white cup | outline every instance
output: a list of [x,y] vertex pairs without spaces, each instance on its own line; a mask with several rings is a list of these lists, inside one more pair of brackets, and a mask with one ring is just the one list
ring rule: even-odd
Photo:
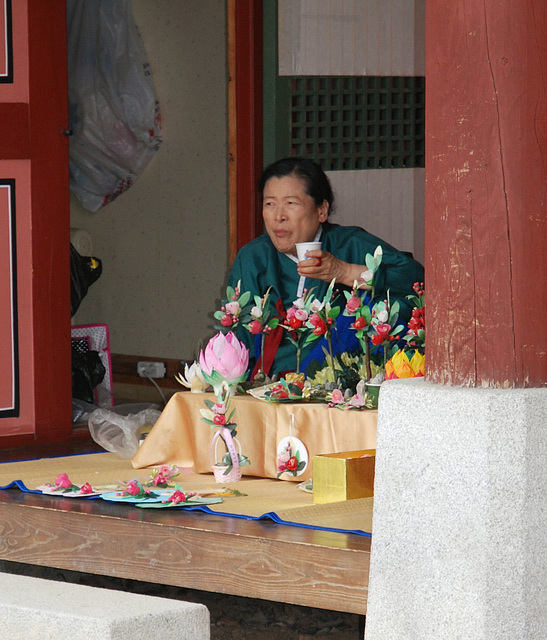
[[322,242],[306,242],[302,243],[295,243],[298,260],[301,261],[308,259],[306,255],[308,251],[316,250],[320,250],[322,246]]

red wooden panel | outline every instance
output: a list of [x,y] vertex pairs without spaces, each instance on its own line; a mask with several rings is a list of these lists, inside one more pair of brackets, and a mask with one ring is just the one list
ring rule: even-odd
[[16,245],[15,222],[15,180],[0,180],[0,299],[4,302],[0,307],[0,360],[2,364],[2,375],[0,381],[0,417],[17,415],[19,410],[19,379],[18,356],[17,318]]
[[428,2],[426,6],[427,145],[426,168],[426,267],[428,316],[427,375],[434,382],[474,386],[526,387],[547,385],[547,359],[546,288],[543,281],[547,268],[545,248],[547,171],[544,160],[547,144],[547,97],[545,93],[544,67],[547,56],[547,5],[529,0],[472,0],[466,3]]
[[2,162],[0,166],[4,177],[16,177],[17,292],[18,346],[21,390],[19,416],[0,420],[1,443],[5,445],[65,439],[71,430],[69,229],[68,141],[61,131],[67,128],[66,21],[64,0],[18,0],[13,9],[13,59],[14,76],[12,85],[0,84],[0,115],[11,115],[9,119],[0,119],[0,139],[10,139],[10,147],[3,146],[5,158],[27,158]]

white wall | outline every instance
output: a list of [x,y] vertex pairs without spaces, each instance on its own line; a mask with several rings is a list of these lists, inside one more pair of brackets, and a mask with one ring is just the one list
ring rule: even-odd
[[[291,76],[337,75],[402,76],[425,76],[425,0],[279,0],[279,74]],[[374,169],[362,171],[341,171],[329,172],[337,200],[337,213],[332,222],[358,225],[379,236],[399,249],[412,252],[419,261],[424,261],[424,169]]]
[[215,309],[224,290],[228,261],[227,169],[227,104],[226,9],[224,0],[155,0],[132,0],[134,16],[142,35],[152,70],[163,117],[163,144],[141,178],[125,193],[97,213],[88,213],[72,198],[70,227],[87,229],[93,241],[93,253],[103,261],[103,275],[90,289],[73,320],[73,324],[105,323],[109,326],[112,352],[187,359],[194,357],[200,339],[207,339],[212,331],[208,314]]

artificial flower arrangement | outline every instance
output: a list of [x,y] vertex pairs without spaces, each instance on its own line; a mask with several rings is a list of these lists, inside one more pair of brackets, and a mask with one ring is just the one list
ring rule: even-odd
[[257,295],[254,296],[254,305],[250,310],[250,321],[243,325],[252,335],[261,335],[260,362],[260,368],[257,375],[264,377],[263,368],[264,346],[266,336],[274,330],[278,325],[280,321],[279,317],[274,317],[274,313],[271,306],[270,291],[269,287],[265,294],[261,297]]
[[226,292],[226,298],[222,300],[220,309],[214,312],[213,317],[218,321],[214,326],[215,329],[224,333],[234,330],[240,323],[244,324],[250,322],[251,318],[249,312],[251,295],[249,291],[241,293],[241,284],[239,280],[235,288],[228,285]]
[[205,399],[206,408],[200,410],[202,420],[217,430],[210,445],[216,449],[216,445],[219,439],[224,443],[225,453],[219,461],[215,461],[213,468],[217,481],[230,480],[239,480],[241,476],[241,466],[250,465],[248,458],[236,450],[236,424],[233,420],[235,409],[230,409],[230,397],[235,392],[236,386],[246,378],[249,358],[249,351],[236,337],[231,331],[226,334],[220,332],[209,341],[205,349],[201,351],[199,360],[203,377],[213,388],[217,399],[216,403]]
[[[306,370],[305,382],[297,384],[289,375],[269,387],[263,397],[270,401],[289,401],[304,400],[323,401],[338,408],[361,408],[370,406],[369,390],[359,393],[356,386],[362,381],[369,385],[379,384],[385,379],[413,375],[423,375],[425,335],[425,311],[423,283],[415,283],[415,296],[407,296],[416,303],[406,333],[402,335],[405,327],[399,320],[399,303],[390,301],[389,292],[384,300],[374,302],[376,275],[384,257],[380,245],[373,254],[367,254],[365,258],[366,269],[350,291],[344,291],[346,303],[342,313],[353,318],[350,328],[354,331],[361,348],[360,352],[333,354],[332,337],[341,308],[335,304],[335,280],[331,281],[323,299],[316,298],[311,290],[304,292],[287,311],[284,318],[274,317],[276,311],[271,302],[269,289],[263,297],[255,296],[252,302],[249,292],[241,292],[240,283],[234,288],[228,287],[220,309],[213,314],[218,323],[215,327],[222,333],[230,334],[232,329],[241,323],[252,335],[262,335],[262,355],[265,336],[279,325],[287,332],[287,338],[296,350],[296,374],[300,373],[302,350],[321,337],[326,337],[325,363],[312,362]],[[199,365],[205,382],[215,385],[213,379],[208,376],[200,359]]]
[[277,461],[277,478],[286,473],[293,476],[297,476],[306,466],[306,461],[300,459],[300,454],[299,450],[293,451],[290,441],[281,453],[278,454]]
[[402,339],[407,343],[391,356],[385,367],[385,379],[421,377],[425,375],[425,294],[424,283],[416,282],[413,287],[416,295],[411,295],[407,298],[415,303],[406,333]]
[[235,409],[230,408],[230,399],[231,393],[229,385],[225,381],[221,384],[216,403],[205,399],[206,408],[200,408],[201,420],[217,430],[212,439],[211,448],[216,450],[216,445],[220,439],[224,444],[225,452],[221,459],[216,461],[213,470],[218,481],[229,480],[233,481],[241,479],[241,466],[250,465],[250,460],[236,449],[236,429],[237,425],[233,420]]

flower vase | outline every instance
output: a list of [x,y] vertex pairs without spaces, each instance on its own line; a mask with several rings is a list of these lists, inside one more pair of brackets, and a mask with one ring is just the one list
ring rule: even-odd
[[365,386],[367,395],[367,406],[371,406],[373,408],[378,408],[379,395],[380,391],[381,383],[372,383],[366,382]]

